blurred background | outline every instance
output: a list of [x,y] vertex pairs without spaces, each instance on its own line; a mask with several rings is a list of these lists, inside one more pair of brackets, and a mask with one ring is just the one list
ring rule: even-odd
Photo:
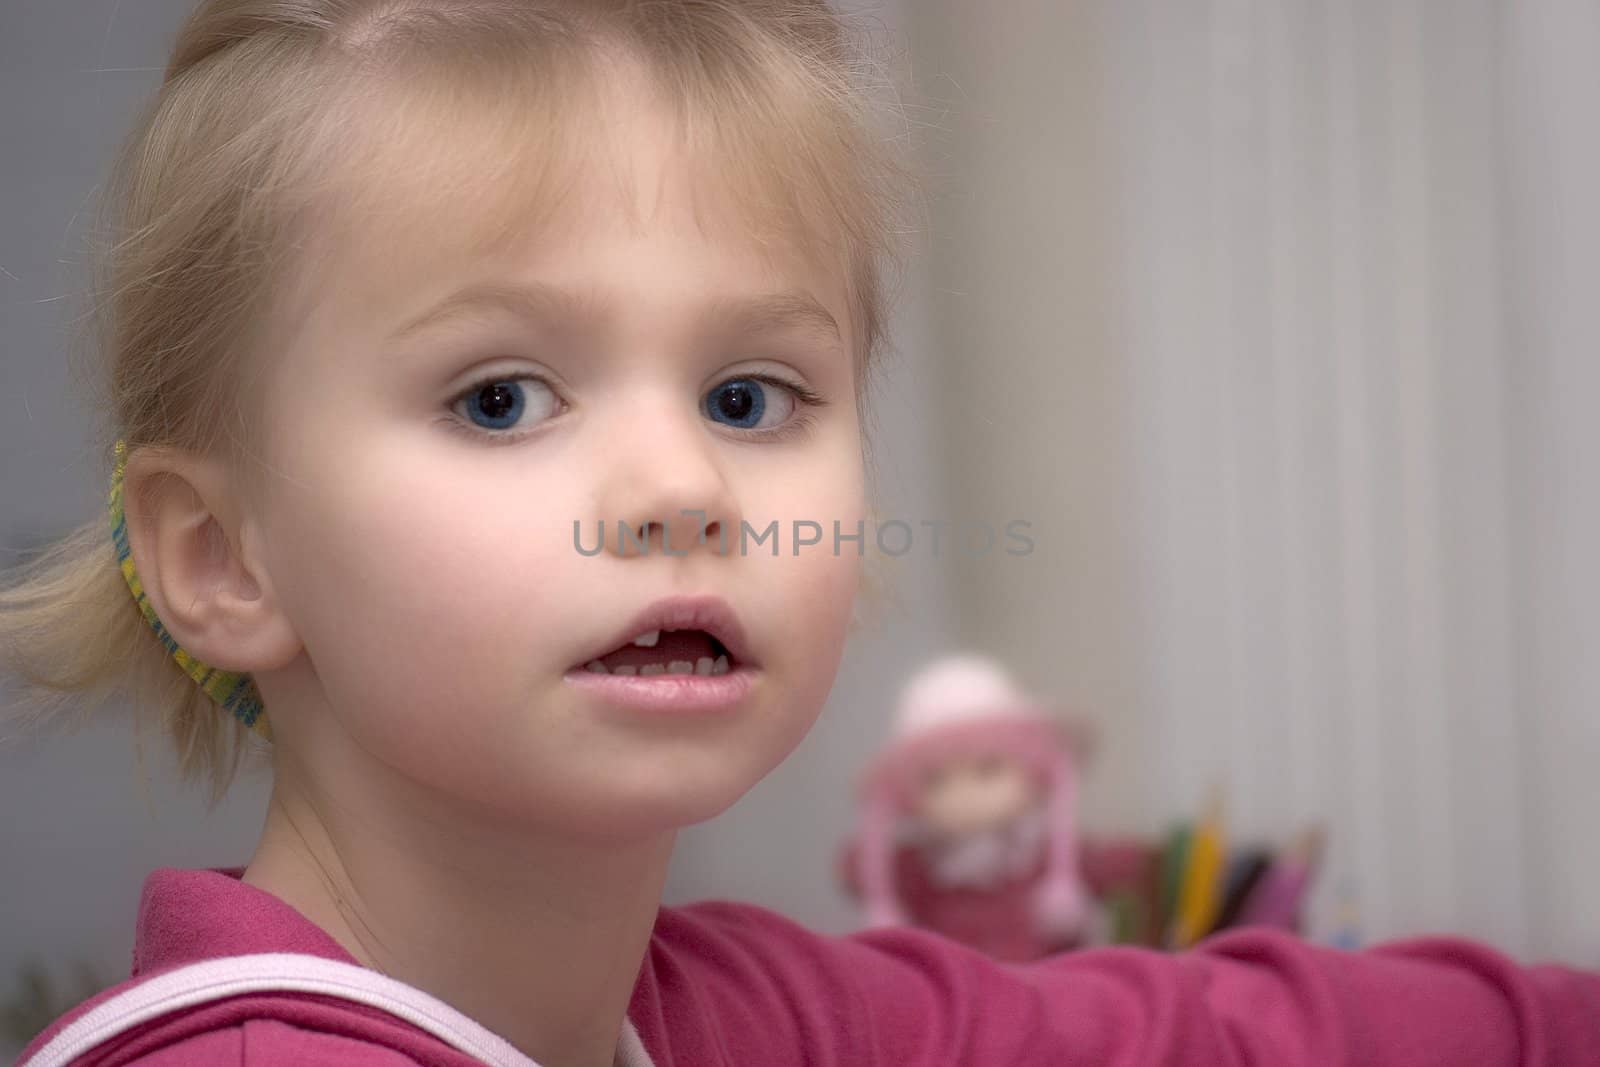
[[[1082,793],[1082,825],[1100,833],[1156,834],[1223,782],[1234,834],[1279,839],[1313,819],[1328,825],[1329,848],[1306,921],[1322,937],[1354,901],[1366,940],[1456,930],[1516,953],[1600,968],[1600,838],[1592,830],[1600,762],[1600,359],[1600,9],[1591,0],[1382,2],[864,0],[843,5],[889,53],[885,77],[902,112],[885,131],[914,143],[932,193],[873,403],[880,511],[912,520],[957,515],[1030,521],[1036,549],[1027,556],[910,553],[899,561],[889,603],[851,646],[823,721],[793,757],[726,815],[682,834],[667,903],[722,896],[765,904],[831,933],[852,930],[858,914],[834,878],[834,850],[852,827],[855,777],[886,738],[900,682],[927,658],[961,647],[999,655],[1029,688],[1095,722],[1102,739]],[[71,297],[83,287],[83,221],[115,145],[151,92],[189,0],[5,0],[0,22],[0,545],[13,557],[102,509],[107,457],[89,453],[84,409],[66,363]],[[164,750],[135,761],[129,732],[115,724],[76,737],[34,739],[0,750],[0,1004],[25,1002],[24,962],[37,957],[68,985],[81,962],[108,981],[125,976],[139,884],[151,867],[243,864],[260,824],[267,783],[245,780],[215,814],[171,784]]]

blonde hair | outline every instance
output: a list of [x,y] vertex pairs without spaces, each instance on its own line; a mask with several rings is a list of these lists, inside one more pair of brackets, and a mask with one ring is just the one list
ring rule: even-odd
[[[241,382],[259,366],[246,358],[270,350],[273,312],[296,295],[296,273],[317,250],[335,248],[338,219],[382,219],[382,183],[359,180],[395,153],[422,168],[430,140],[468,129],[522,149],[473,157],[468,181],[494,180],[506,196],[471,200],[474,233],[492,242],[535,209],[555,212],[563,167],[586,148],[578,118],[610,55],[638,59],[668,100],[696,152],[734,192],[758,240],[798,242],[806,253],[836,256],[846,281],[858,390],[865,401],[869,365],[884,342],[888,272],[898,265],[904,208],[921,205],[898,138],[875,125],[872,95],[887,83],[866,41],[822,0],[206,0],[182,27],[154,104],[125,144],[104,191],[110,240],[95,262],[94,348],[112,425],[101,440],[109,476],[112,439],[227,457],[243,477],[261,428]],[[14,571],[0,592],[0,664],[24,680],[14,718],[30,728],[121,691],[142,711],[153,711],[176,749],[182,777],[210,780],[212,804],[224,795],[253,741],[180,668],[138,610],[116,562],[107,517],[101,514]],[[457,160],[406,176],[449,205]]]

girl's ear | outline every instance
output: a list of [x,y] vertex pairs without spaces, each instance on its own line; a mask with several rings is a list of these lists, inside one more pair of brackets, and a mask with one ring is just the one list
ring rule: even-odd
[[129,454],[124,480],[124,508],[133,563],[152,608],[173,639],[189,654],[209,666],[228,671],[255,672],[282,667],[300,653],[301,643],[273,594],[272,584],[256,548],[255,528],[238,507],[221,462],[167,449],[143,448]]

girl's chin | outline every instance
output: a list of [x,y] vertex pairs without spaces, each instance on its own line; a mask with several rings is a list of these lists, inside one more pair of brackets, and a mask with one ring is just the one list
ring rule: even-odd
[[[589,795],[582,810],[572,812],[562,831],[591,839],[621,843],[659,837],[712,819],[726,811],[754,785],[755,781],[695,781],[681,780],[660,783],[656,788],[630,788],[620,795]],[[549,812],[541,812],[540,821],[548,821]]]
[[499,783],[494,799],[482,798],[498,813],[495,819],[525,826],[534,832],[622,841],[675,831],[717,817],[749,791],[787,752],[773,752],[774,739],[755,737],[748,731],[728,734],[671,729],[663,731],[639,730],[613,734],[604,740],[604,755],[598,743],[587,744],[567,762],[551,751],[541,754],[523,777]]

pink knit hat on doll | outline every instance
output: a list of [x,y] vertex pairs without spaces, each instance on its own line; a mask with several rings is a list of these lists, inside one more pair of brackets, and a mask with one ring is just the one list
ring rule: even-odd
[[997,754],[1018,762],[1044,786],[1048,800],[1049,857],[1047,871],[1033,903],[1039,930],[1070,936],[1081,935],[1090,917],[1088,894],[1079,874],[1076,831],[1077,781],[1076,761],[1084,739],[1017,688],[1007,671],[991,657],[967,653],[943,657],[922,668],[903,688],[891,743],[869,766],[862,784],[861,883],[869,926],[904,925],[909,921],[897,899],[894,883],[895,824],[912,806],[925,773],[953,758]]

